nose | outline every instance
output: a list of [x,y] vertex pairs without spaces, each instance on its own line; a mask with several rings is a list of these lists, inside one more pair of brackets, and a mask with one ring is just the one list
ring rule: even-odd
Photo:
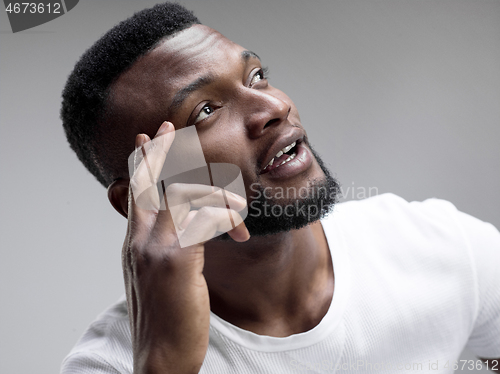
[[257,90],[251,89],[246,92],[244,101],[245,119],[245,123],[248,130],[248,133],[251,138],[257,138],[263,135],[268,128],[282,123],[287,120],[291,107],[289,103],[278,97],[269,93]]

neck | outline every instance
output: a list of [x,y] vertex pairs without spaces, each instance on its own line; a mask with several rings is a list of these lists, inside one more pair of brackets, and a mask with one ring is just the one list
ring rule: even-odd
[[225,320],[242,328],[258,333],[275,336],[287,336],[291,334],[306,331],[317,325],[328,309],[333,292],[333,271],[328,247],[320,221],[301,229],[264,237],[253,237],[243,244],[232,241],[212,241],[205,244],[205,261],[204,274],[209,288],[212,311]]

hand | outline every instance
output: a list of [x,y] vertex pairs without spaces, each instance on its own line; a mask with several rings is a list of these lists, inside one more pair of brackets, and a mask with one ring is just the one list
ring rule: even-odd
[[[128,228],[123,248],[122,261],[131,329],[134,359],[134,373],[198,373],[204,359],[208,345],[210,310],[208,288],[202,272],[204,264],[204,240],[218,231],[228,231],[228,213],[233,219],[233,223],[239,223],[227,233],[236,241],[247,241],[250,235],[237,211],[246,207],[246,200],[229,192],[225,192],[231,210],[217,203],[220,199],[212,186],[174,184],[163,190],[165,202],[178,201],[185,203],[172,205],[172,209],[160,210],[161,200],[156,189],[147,187],[156,184],[166,156],[175,136],[174,126],[168,122],[163,122],[152,142],[147,135],[139,134],[136,139],[136,152],[140,161],[130,181],[128,208]],[[179,240],[185,243],[197,243],[181,248]],[[138,200],[134,199],[134,193],[139,194]],[[199,209],[191,212],[191,208]]]

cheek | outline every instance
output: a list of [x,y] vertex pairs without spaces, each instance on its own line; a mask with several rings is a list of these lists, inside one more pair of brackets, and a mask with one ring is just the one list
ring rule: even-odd
[[230,118],[218,118],[218,120],[205,127],[201,126],[197,129],[203,151],[207,162],[217,163],[230,163],[242,166],[241,162],[245,157],[245,152],[248,152],[248,146],[244,140],[245,133],[243,127],[237,124],[235,120]]

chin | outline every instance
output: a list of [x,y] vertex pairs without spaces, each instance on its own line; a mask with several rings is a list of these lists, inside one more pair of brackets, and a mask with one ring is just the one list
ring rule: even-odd
[[[331,174],[320,157],[309,145],[311,151],[321,171],[305,179],[307,183],[301,186],[273,187],[271,196],[270,187],[264,187],[259,182],[252,185],[253,196],[249,196],[248,215],[244,222],[252,236],[266,236],[299,229],[319,220],[331,212],[340,195],[340,184]],[[213,239],[216,240],[229,240],[227,233]]]

